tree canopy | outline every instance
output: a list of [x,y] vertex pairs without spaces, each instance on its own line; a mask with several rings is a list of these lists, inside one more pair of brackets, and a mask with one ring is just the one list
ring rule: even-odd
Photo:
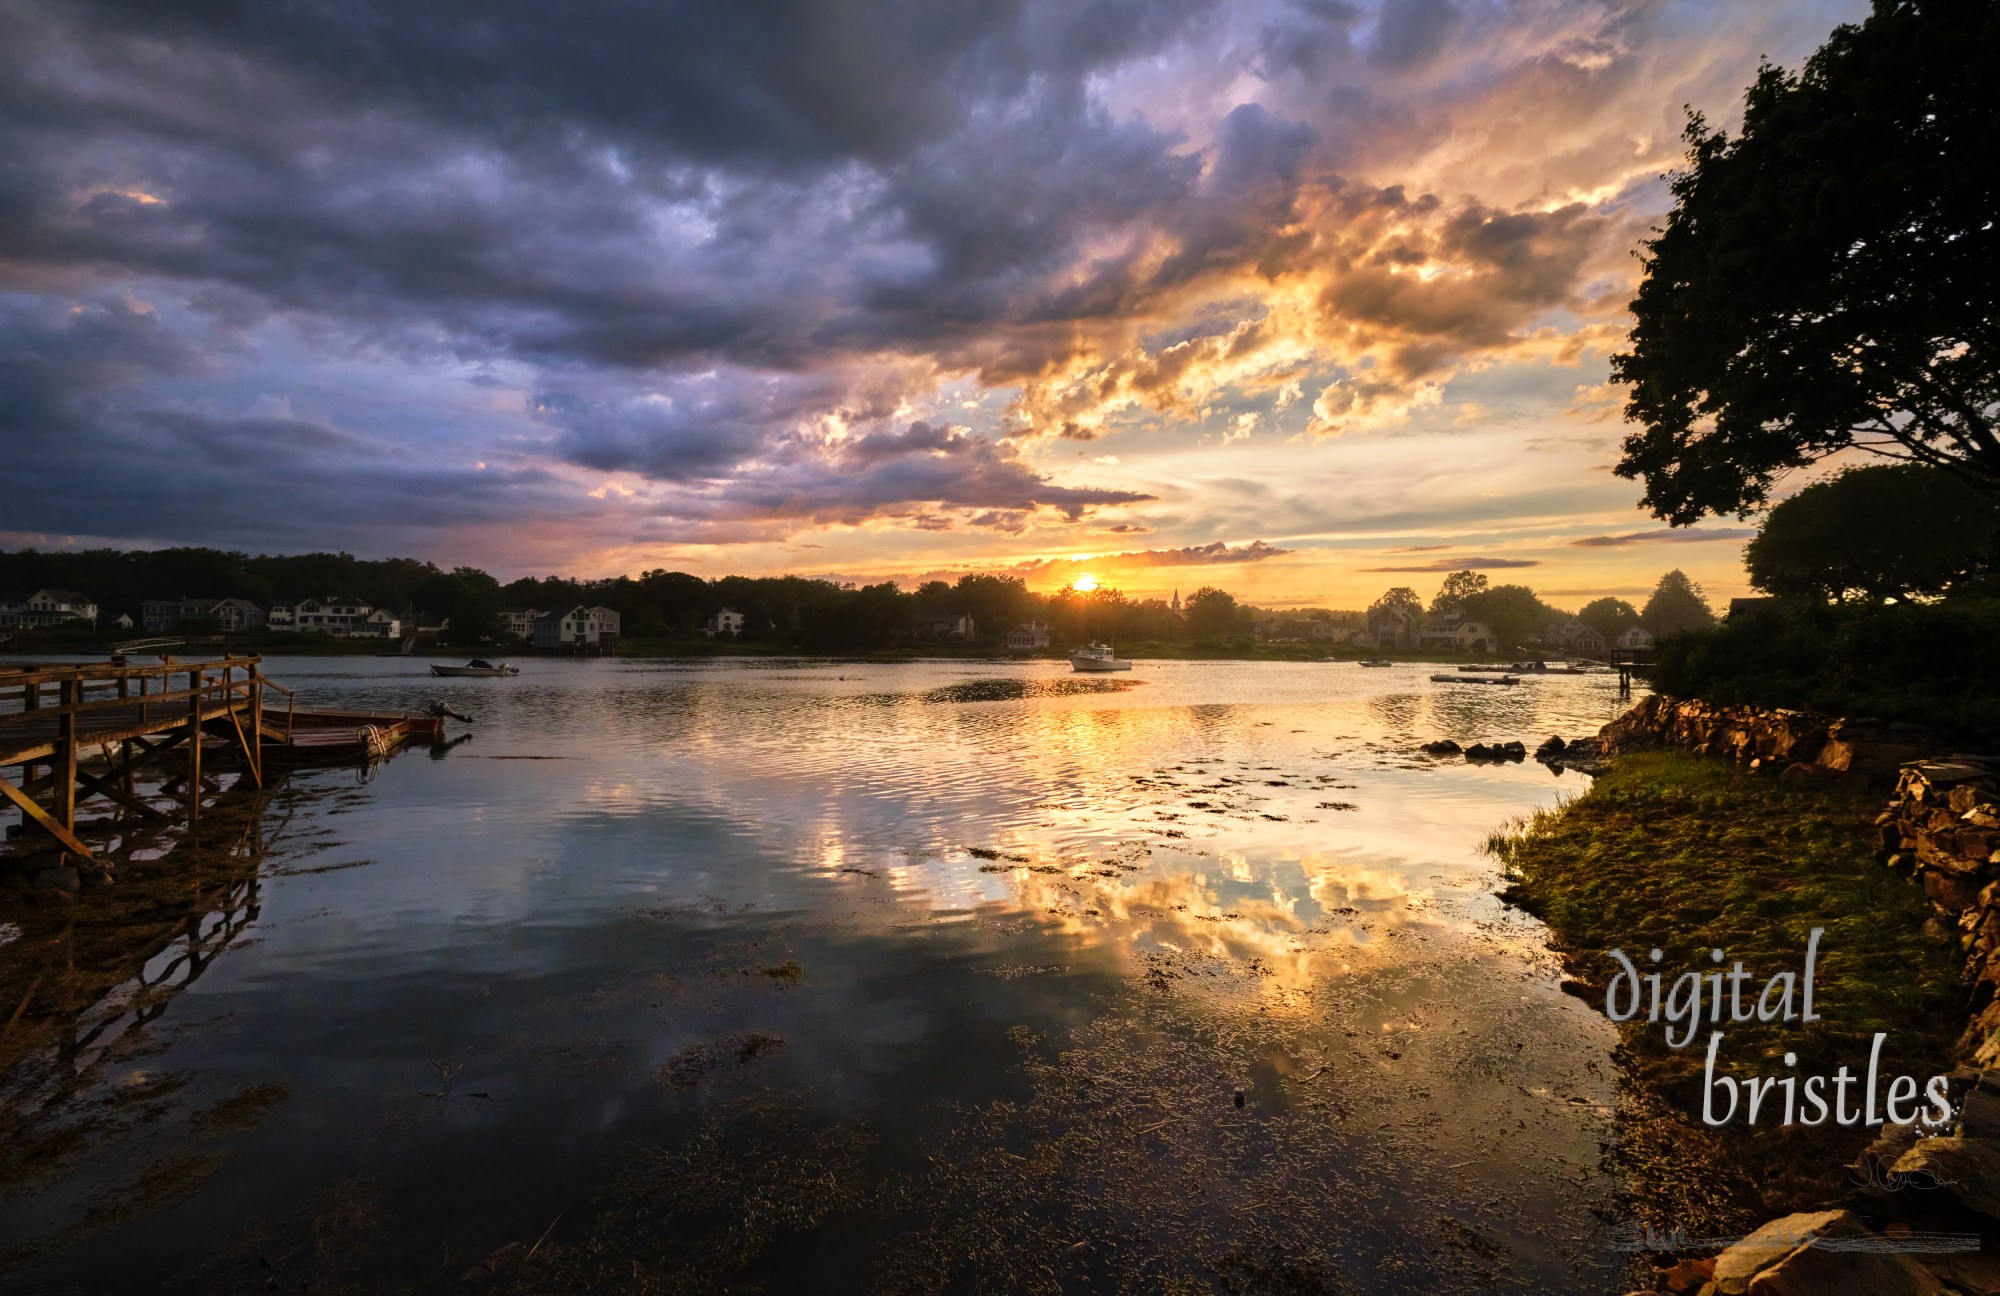
[[1644,506],[1677,525],[1714,513],[1744,514],[1765,500],[1776,476],[1851,445],[1952,470],[1983,489],[2000,491],[2000,330],[2000,227],[1999,157],[2000,7],[1988,0],[1878,0],[1865,22],[1839,28],[1797,75],[1766,64],[1747,93],[1742,132],[1733,139],[1690,114],[1688,166],[1669,178],[1676,206],[1646,250],[1629,351],[1612,359],[1613,379],[1631,389],[1625,413],[1639,428],[1625,439],[1618,475],[1645,481]]
[[1489,580],[1485,575],[1469,570],[1463,570],[1452,573],[1446,577],[1431,605],[1431,614],[1438,615],[1462,612],[1468,599],[1488,589]]
[[1702,588],[1677,568],[1663,575],[1639,615],[1642,625],[1657,638],[1663,639],[1688,630],[1701,629],[1713,625],[1716,619],[1706,600]]
[[1774,507],[1745,554],[1752,584],[1772,595],[1839,601],[1900,599],[1941,594],[1990,570],[2000,549],[2000,499],[1977,490],[1948,474],[1922,465],[1876,465],[1850,469],[1831,479],[1812,485]]
[[1639,613],[1628,601],[1611,596],[1599,597],[1587,604],[1578,612],[1577,619],[1600,635],[1606,644],[1612,644],[1619,635],[1639,622]]
[[1204,586],[1189,596],[1184,605],[1187,628],[1192,637],[1199,639],[1224,637],[1233,633],[1237,628],[1238,606],[1234,597],[1221,589]]
[[1542,630],[1551,622],[1562,619],[1564,614],[1545,603],[1526,585],[1508,584],[1486,588],[1465,598],[1461,609],[1467,617],[1485,623],[1491,631],[1494,645],[1503,652],[1539,639]]

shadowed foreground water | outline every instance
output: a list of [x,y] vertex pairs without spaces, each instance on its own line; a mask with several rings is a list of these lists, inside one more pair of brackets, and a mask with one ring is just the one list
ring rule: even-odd
[[0,900],[0,1015],[30,999],[0,1048],[9,1139],[0,1164],[0,1288],[89,1292],[452,1291],[502,1246],[489,1291],[1605,1292],[1618,1289],[1616,1183],[1606,1168],[1613,1034],[1589,1006],[1562,995],[1536,923],[1501,908],[1478,844],[1494,827],[1582,785],[1579,775],[1423,758],[1418,742],[1591,733],[1619,708],[1609,677],[1542,678],[1511,689],[1432,685],[1428,667],[1145,662],[1129,676],[1091,680],[1052,663],[528,662],[513,680],[430,680],[419,661],[294,658],[267,664],[309,704],[416,706],[440,697],[475,718],[469,741],[356,769],[302,771],[180,844],[125,844],[118,882],[68,900],[18,885]]

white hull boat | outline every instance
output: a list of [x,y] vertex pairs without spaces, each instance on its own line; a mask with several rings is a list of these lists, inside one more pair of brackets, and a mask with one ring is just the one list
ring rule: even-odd
[[1068,656],[1075,672],[1097,673],[1132,670],[1132,661],[1116,658],[1114,650],[1108,645],[1094,643],[1072,650]]
[[432,675],[440,677],[500,677],[518,675],[520,671],[504,662],[490,663],[477,658],[463,666],[453,666],[434,664],[430,667]]

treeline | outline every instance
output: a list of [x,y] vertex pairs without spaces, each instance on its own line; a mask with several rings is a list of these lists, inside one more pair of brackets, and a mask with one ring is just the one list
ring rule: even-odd
[[1663,693],[1733,704],[1809,708],[1833,714],[1903,720],[1967,731],[1974,741],[2000,742],[2000,538],[2000,497],[1942,469],[1910,464],[1858,467],[1801,491],[1772,509],[1746,552],[1750,580],[1769,600],[1708,631],[1663,644],[1654,684]]
[[1544,640],[1550,628],[1576,619],[1596,631],[1608,645],[1629,628],[1640,627],[1659,639],[1710,626],[1717,620],[1699,584],[1677,569],[1662,575],[1645,604],[1637,607],[1623,599],[1608,596],[1595,599],[1573,614],[1546,602],[1530,587],[1522,584],[1492,585],[1486,575],[1469,570],[1449,574],[1427,607],[1412,587],[1400,586],[1388,590],[1370,606],[1370,614],[1391,610],[1403,612],[1418,629],[1428,618],[1455,617],[1484,624],[1503,651]]

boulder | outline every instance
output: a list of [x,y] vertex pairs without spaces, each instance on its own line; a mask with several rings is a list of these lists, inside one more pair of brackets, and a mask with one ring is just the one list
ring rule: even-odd
[[1790,1215],[1773,1220],[1731,1245],[1717,1257],[1713,1280],[1719,1296],[1747,1296],[1753,1279],[1815,1239],[1833,1233],[1847,1234],[1862,1230],[1858,1216],[1847,1210],[1830,1210]]
[[1922,1139],[1897,1160],[1892,1168],[1898,1175],[1925,1172],[1949,1183],[1948,1191],[1968,1208],[1994,1219],[2000,1219],[2000,1148],[1983,1139],[1953,1138]]
[[1484,743],[1475,743],[1464,749],[1464,754],[1467,760],[1474,761],[1482,761],[1495,759],[1492,748]]
[[1446,739],[1429,742],[1422,745],[1422,751],[1434,755],[1447,755],[1460,753],[1462,749],[1459,744],[1451,740]]
[[1547,761],[1560,756],[1564,753],[1568,745],[1560,736],[1551,736],[1536,748],[1534,754],[1538,760]]
[[1757,1274],[1748,1284],[1748,1296],[1941,1296],[1947,1290],[1937,1278],[1902,1252],[1834,1249],[1808,1243]]

